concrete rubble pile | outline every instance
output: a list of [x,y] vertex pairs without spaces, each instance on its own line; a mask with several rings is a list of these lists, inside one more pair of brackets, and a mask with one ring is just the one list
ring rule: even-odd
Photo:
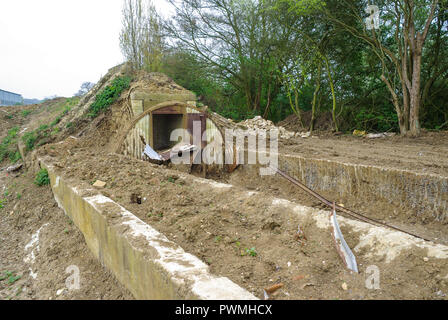
[[239,126],[248,128],[250,130],[256,130],[254,131],[263,130],[267,131],[272,130],[279,130],[279,138],[288,140],[294,138],[306,138],[310,137],[310,132],[292,132],[287,130],[281,126],[277,127],[272,121],[263,119],[261,116],[256,116],[255,118],[246,120],[242,122],[238,123]]

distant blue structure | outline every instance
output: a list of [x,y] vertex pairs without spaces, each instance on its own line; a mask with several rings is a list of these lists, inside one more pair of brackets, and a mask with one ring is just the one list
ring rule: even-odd
[[16,94],[11,92],[5,91],[0,89],[0,106],[12,106],[18,104],[23,104],[23,98],[20,94]]

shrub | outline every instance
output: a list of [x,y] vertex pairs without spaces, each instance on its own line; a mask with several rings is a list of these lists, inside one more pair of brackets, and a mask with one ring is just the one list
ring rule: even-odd
[[50,180],[47,169],[41,169],[37,174],[35,181],[35,185],[36,184],[39,186],[49,185],[50,184]]
[[129,87],[131,81],[130,77],[125,76],[123,77],[118,77],[113,80],[110,86],[108,86],[100,93],[96,97],[94,102],[90,107],[88,116],[93,118],[97,116],[102,112],[108,109],[113,103],[117,101],[123,91]]
[[11,152],[9,153],[9,157],[10,161],[14,164],[18,162],[21,158],[21,156],[19,152],[17,151],[15,152]]
[[251,111],[244,107],[240,107],[235,105],[230,105],[223,108],[219,108],[215,109],[216,112],[222,116],[226,118],[229,118],[237,122],[242,121],[247,119],[251,119],[258,115],[256,112]]
[[22,111],[22,116],[25,117],[26,117],[32,113],[33,112],[29,110],[26,110]]
[[254,248],[248,249],[246,249],[246,254],[252,257],[257,257],[257,254],[258,256],[255,246]]
[[11,161],[16,162],[18,161],[17,151],[18,150],[14,147],[17,141],[17,137],[19,129],[19,127],[15,127],[9,130],[7,135],[2,141],[0,145],[0,161],[1,163],[4,159],[10,157]]
[[32,132],[25,133],[22,139],[26,146],[27,150],[28,151],[32,151],[34,148],[37,138],[37,136],[35,132],[34,131]]
[[63,117],[59,116],[49,125],[52,127],[56,126],[62,119],[62,118]]
[[48,125],[44,124],[45,125],[41,125],[38,129],[39,133],[40,132],[47,130],[49,127]]

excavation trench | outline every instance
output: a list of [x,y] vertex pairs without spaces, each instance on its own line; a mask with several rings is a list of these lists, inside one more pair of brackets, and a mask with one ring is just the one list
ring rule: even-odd
[[[242,165],[232,174],[209,175],[217,181],[240,186],[252,190],[257,190],[307,206],[323,209],[329,206],[320,198],[334,202],[340,207],[338,211],[344,216],[354,218],[353,211],[360,216],[360,220],[377,225],[387,225],[423,239],[430,240],[436,243],[448,244],[448,176],[437,174],[427,174],[410,170],[403,170],[372,165],[364,165],[320,159],[306,158],[297,154],[282,153],[278,154],[278,171],[275,175],[265,176],[260,176],[260,168],[265,166]],[[295,181],[310,191],[305,191],[293,181]],[[314,197],[311,193],[318,193]]]
[[[231,184],[203,179],[174,170],[115,154],[99,155],[78,147],[73,140],[62,144],[45,147],[50,156],[44,161],[52,164],[56,175],[75,186],[88,185],[98,179],[108,183],[104,189],[92,191],[92,196],[99,194],[118,204],[187,252],[195,256],[207,266],[213,277],[226,277],[258,298],[264,298],[263,290],[275,284],[283,284],[282,288],[271,295],[270,299],[390,299],[443,298],[448,291],[448,247],[419,239],[403,233],[342,217],[339,218],[342,231],[348,244],[355,254],[359,267],[359,274],[352,274],[345,267],[336,250],[330,228],[329,212],[314,204],[315,208],[299,204],[310,200],[300,199],[295,188],[276,177],[265,177],[260,184],[255,175],[248,175],[254,168],[240,168],[231,175],[222,175],[218,178]],[[379,290],[365,284],[372,270],[380,270]],[[135,271],[124,264],[118,273],[132,275]],[[296,238],[298,226],[303,230],[307,240]],[[131,200],[136,193],[143,200],[140,205]],[[144,246],[149,245],[141,238],[138,245]],[[292,192],[284,198],[281,192]],[[208,290],[215,290],[215,286],[211,284]]]

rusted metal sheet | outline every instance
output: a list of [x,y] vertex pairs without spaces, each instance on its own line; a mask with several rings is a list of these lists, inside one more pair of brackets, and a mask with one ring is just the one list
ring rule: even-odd
[[[147,144],[156,151],[153,131],[158,127],[152,127],[152,122],[158,120],[157,115],[175,116],[182,115],[184,120],[175,125],[188,130],[190,137],[182,141],[194,144],[194,140],[188,141],[193,135],[193,125],[196,120],[201,123],[200,137],[197,131],[197,141],[201,141],[203,150],[208,145],[212,143],[217,145],[216,151],[209,154],[217,160],[225,160],[224,139],[219,128],[214,121],[208,118],[208,113],[203,110],[195,108],[194,104],[190,105],[174,101],[167,101],[147,110],[135,117],[123,134],[119,143],[124,148],[119,151],[129,156],[143,160],[148,158],[143,155]],[[140,103],[134,99],[133,108],[133,112],[137,113],[141,112]],[[170,131],[175,128],[166,128],[163,123],[160,127],[160,134],[166,134],[163,130]],[[162,159],[170,160],[169,154],[164,152],[158,152]],[[218,164],[218,161],[213,162]]]
[[171,106],[163,108],[153,111],[153,114],[182,114],[179,108],[180,107],[174,106]]
[[[202,136],[203,138],[205,131],[206,133],[206,115],[202,113],[195,113],[193,114],[188,114],[187,117],[187,129],[190,134],[193,138],[193,141],[190,142],[194,144],[200,141],[201,141],[202,145],[202,149],[203,148],[207,145],[207,141],[202,141]],[[200,132],[195,132],[194,127],[194,123],[196,122],[200,122],[201,126],[201,128]],[[196,134],[198,136],[193,136]]]

